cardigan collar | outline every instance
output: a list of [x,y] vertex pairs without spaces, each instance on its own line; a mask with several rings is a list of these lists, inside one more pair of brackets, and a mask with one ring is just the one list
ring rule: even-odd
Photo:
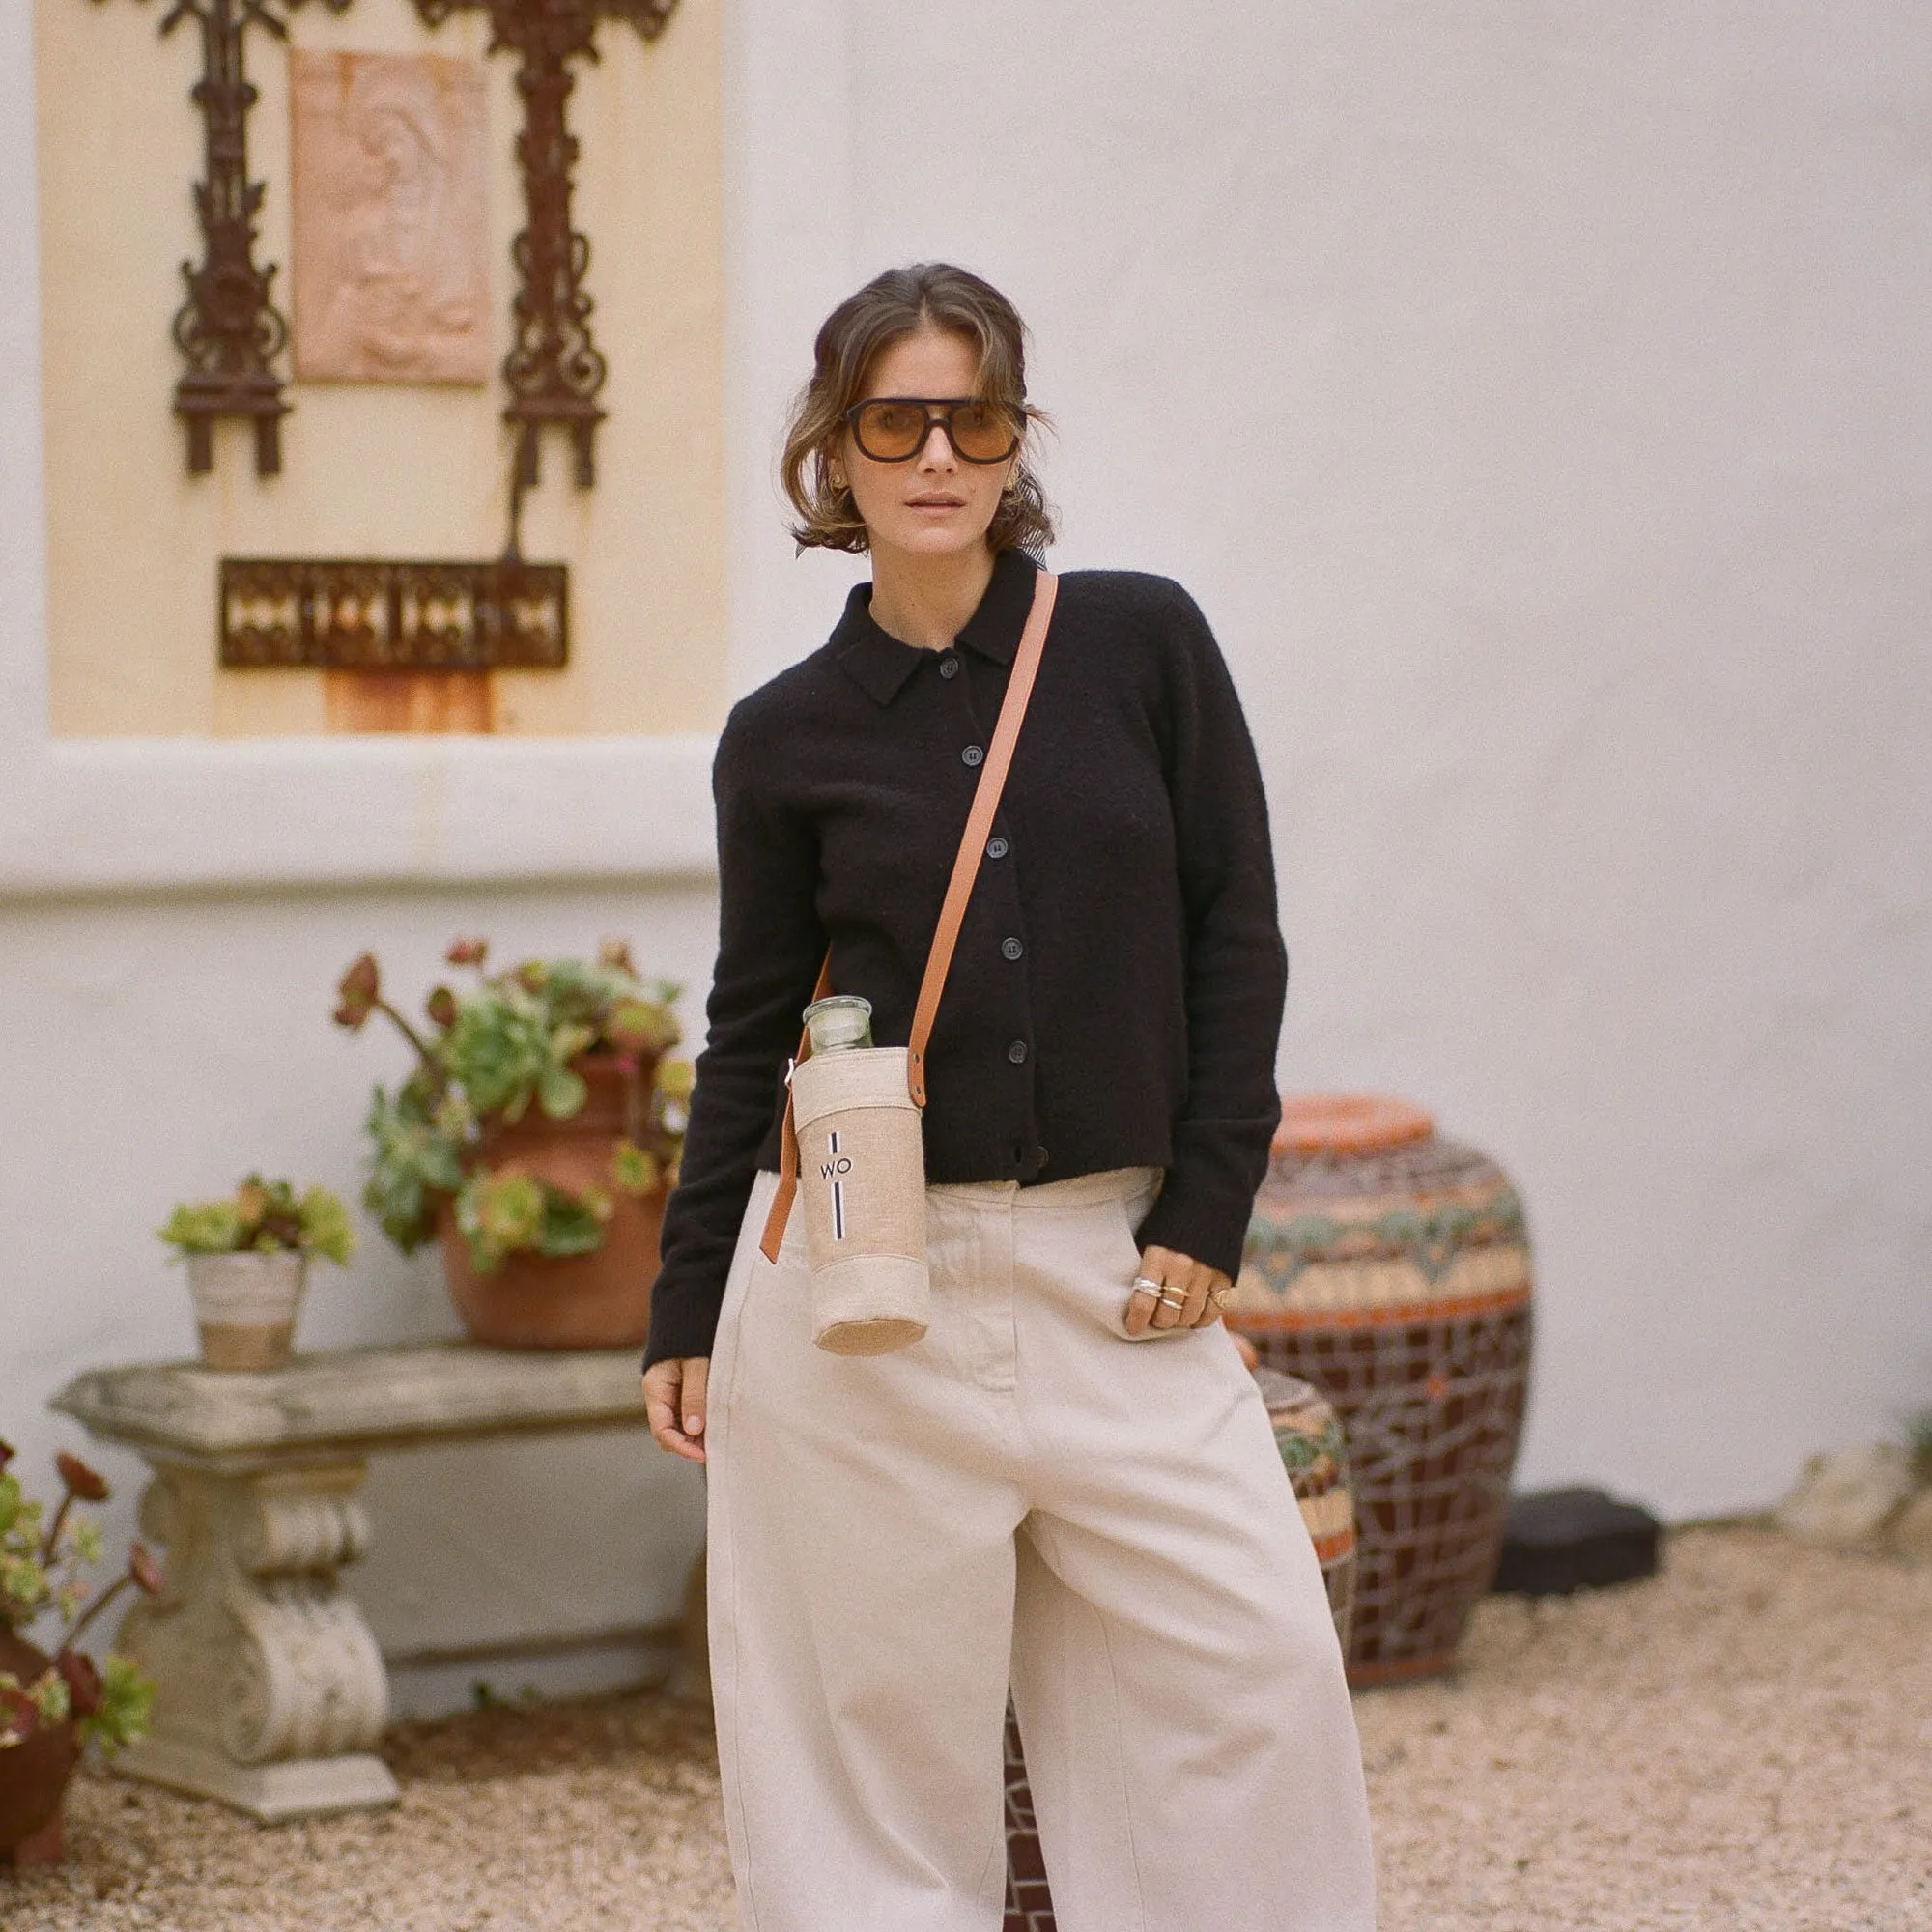
[[[867,582],[852,587],[844,613],[830,639],[839,665],[881,705],[889,704],[923,664],[937,659],[939,653],[892,638],[873,621],[869,609],[871,586]],[[1031,606],[1038,565],[1024,552],[1009,549],[996,554],[992,577],[978,608],[957,636],[956,642],[1000,665],[1011,667]]]

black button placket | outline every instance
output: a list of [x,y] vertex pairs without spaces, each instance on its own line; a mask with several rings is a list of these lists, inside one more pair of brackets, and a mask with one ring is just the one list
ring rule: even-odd
[[[999,1015],[989,1030],[987,1087],[1003,1100],[990,1126],[992,1166],[1022,1181],[1035,1178],[1046,1163],[1037,1120],[1035,1043],[1027,955],[1027,933],[1019,893],[1017,860],[1004,796],[984,851],[961,942],[990,950],[997,970],[988,977],[989,1012]],[[959,757],[966,777],[977,783],[1004,695],[1008,671],[980,655],[940,654],[939,672],[959,707]]]
[[996,1151],[1016,1179],[1034,1179],[1043,1163],[1037,1121],[1034,1029],[1025,917],[1019,893],[1019,872],[1010,837],[1002,827],[1004,801],[979,874],[985,896],[980,932],[986,935],[982,943],[998,954],[991,982],[1001,989],[1003,1016],[1010,1015],[1002,1074],[1011,1094],[1011,1112],[1003,1111],[1003,1144]]

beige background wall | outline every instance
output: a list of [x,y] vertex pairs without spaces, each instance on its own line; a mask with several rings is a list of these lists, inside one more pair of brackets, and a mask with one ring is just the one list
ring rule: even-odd
[[[40,0],[36,14],[52,724],[57,735],[311,733],[327,728],[321,672],[218,672],[214,660],[214,568],[221,554],[490,557],[503,545],[508,450],[499,380],[480,388],[291,384],[281,476],[257,479],[247,425],[222,425],[213,475],[189,478],[171,397],[181,363],[168,330],[185,290],[178,264],[202,255],[189,185],[202,175],[202,122],[186,100],[201,62],[191,20],[162,42],[154,7]],[[715,728],[725,706],[722,383],[721,31],[716,0],[687,0],[655,44],[614,22],[600,30],[601,63],[579,65],[570,119],[582,145],[574,222],[591,237],[592,330],[610,364],[594,490],[575,490],[564,438],[546,438],[543,488],[526,504],[524,552],[572,565],[573,662],[564,673],[497,673],[495,724],[509,733],[672,732]],[[249,123],[251,176],[268,184],[256,259],[282,265],[274,295],[285,314],[291,298],[288,69],[284,48],[258,31],[247,40],[248,70],[262,96]],[[488,29],[473,11],[430,33],[406,0],[359,0],[340,18],[311,7],[293,16],[294,45],[484,56]],[[510,239],[524,219],[512,142],[522,121],[513,56],[488,58],[493,370],[509,343]]]

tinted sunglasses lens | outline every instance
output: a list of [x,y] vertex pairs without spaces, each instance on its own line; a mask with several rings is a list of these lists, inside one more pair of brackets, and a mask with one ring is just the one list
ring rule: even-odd
[[951,431],[957,454],[970,461],[988,462],[1001,460],[1010,454],[1018,439],[1011,414],[996,404],[976,402],[960,406],[952,413]]
[[857,412],[854,425],[857,441],[862,452],[876,461],[897,461],[910,457],[919,450],[928,430],[924,411],[899,402],[882,401],[867,404]]

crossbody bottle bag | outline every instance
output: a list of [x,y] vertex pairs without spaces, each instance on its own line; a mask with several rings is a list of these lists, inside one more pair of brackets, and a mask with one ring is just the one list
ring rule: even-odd
[[[925,1101],[924,1052],[956,941],[1004,785],[1051,620],[1058,580],[1042,570],[971,809],[927,959],[906,1047],[858,1047],[812,1057],[810,1029],[803,1033],[788,1078],[780,1179],[759,1248],[775,1264],[795,1198],[804,1191],[813,1341],[840,1355],[879,1355],[920,1340],[929,1324],[930,1289],[925,1243],[925,1191],[922,1118]],[[814,992],[814,1002],[831,994],[829,949]]]

